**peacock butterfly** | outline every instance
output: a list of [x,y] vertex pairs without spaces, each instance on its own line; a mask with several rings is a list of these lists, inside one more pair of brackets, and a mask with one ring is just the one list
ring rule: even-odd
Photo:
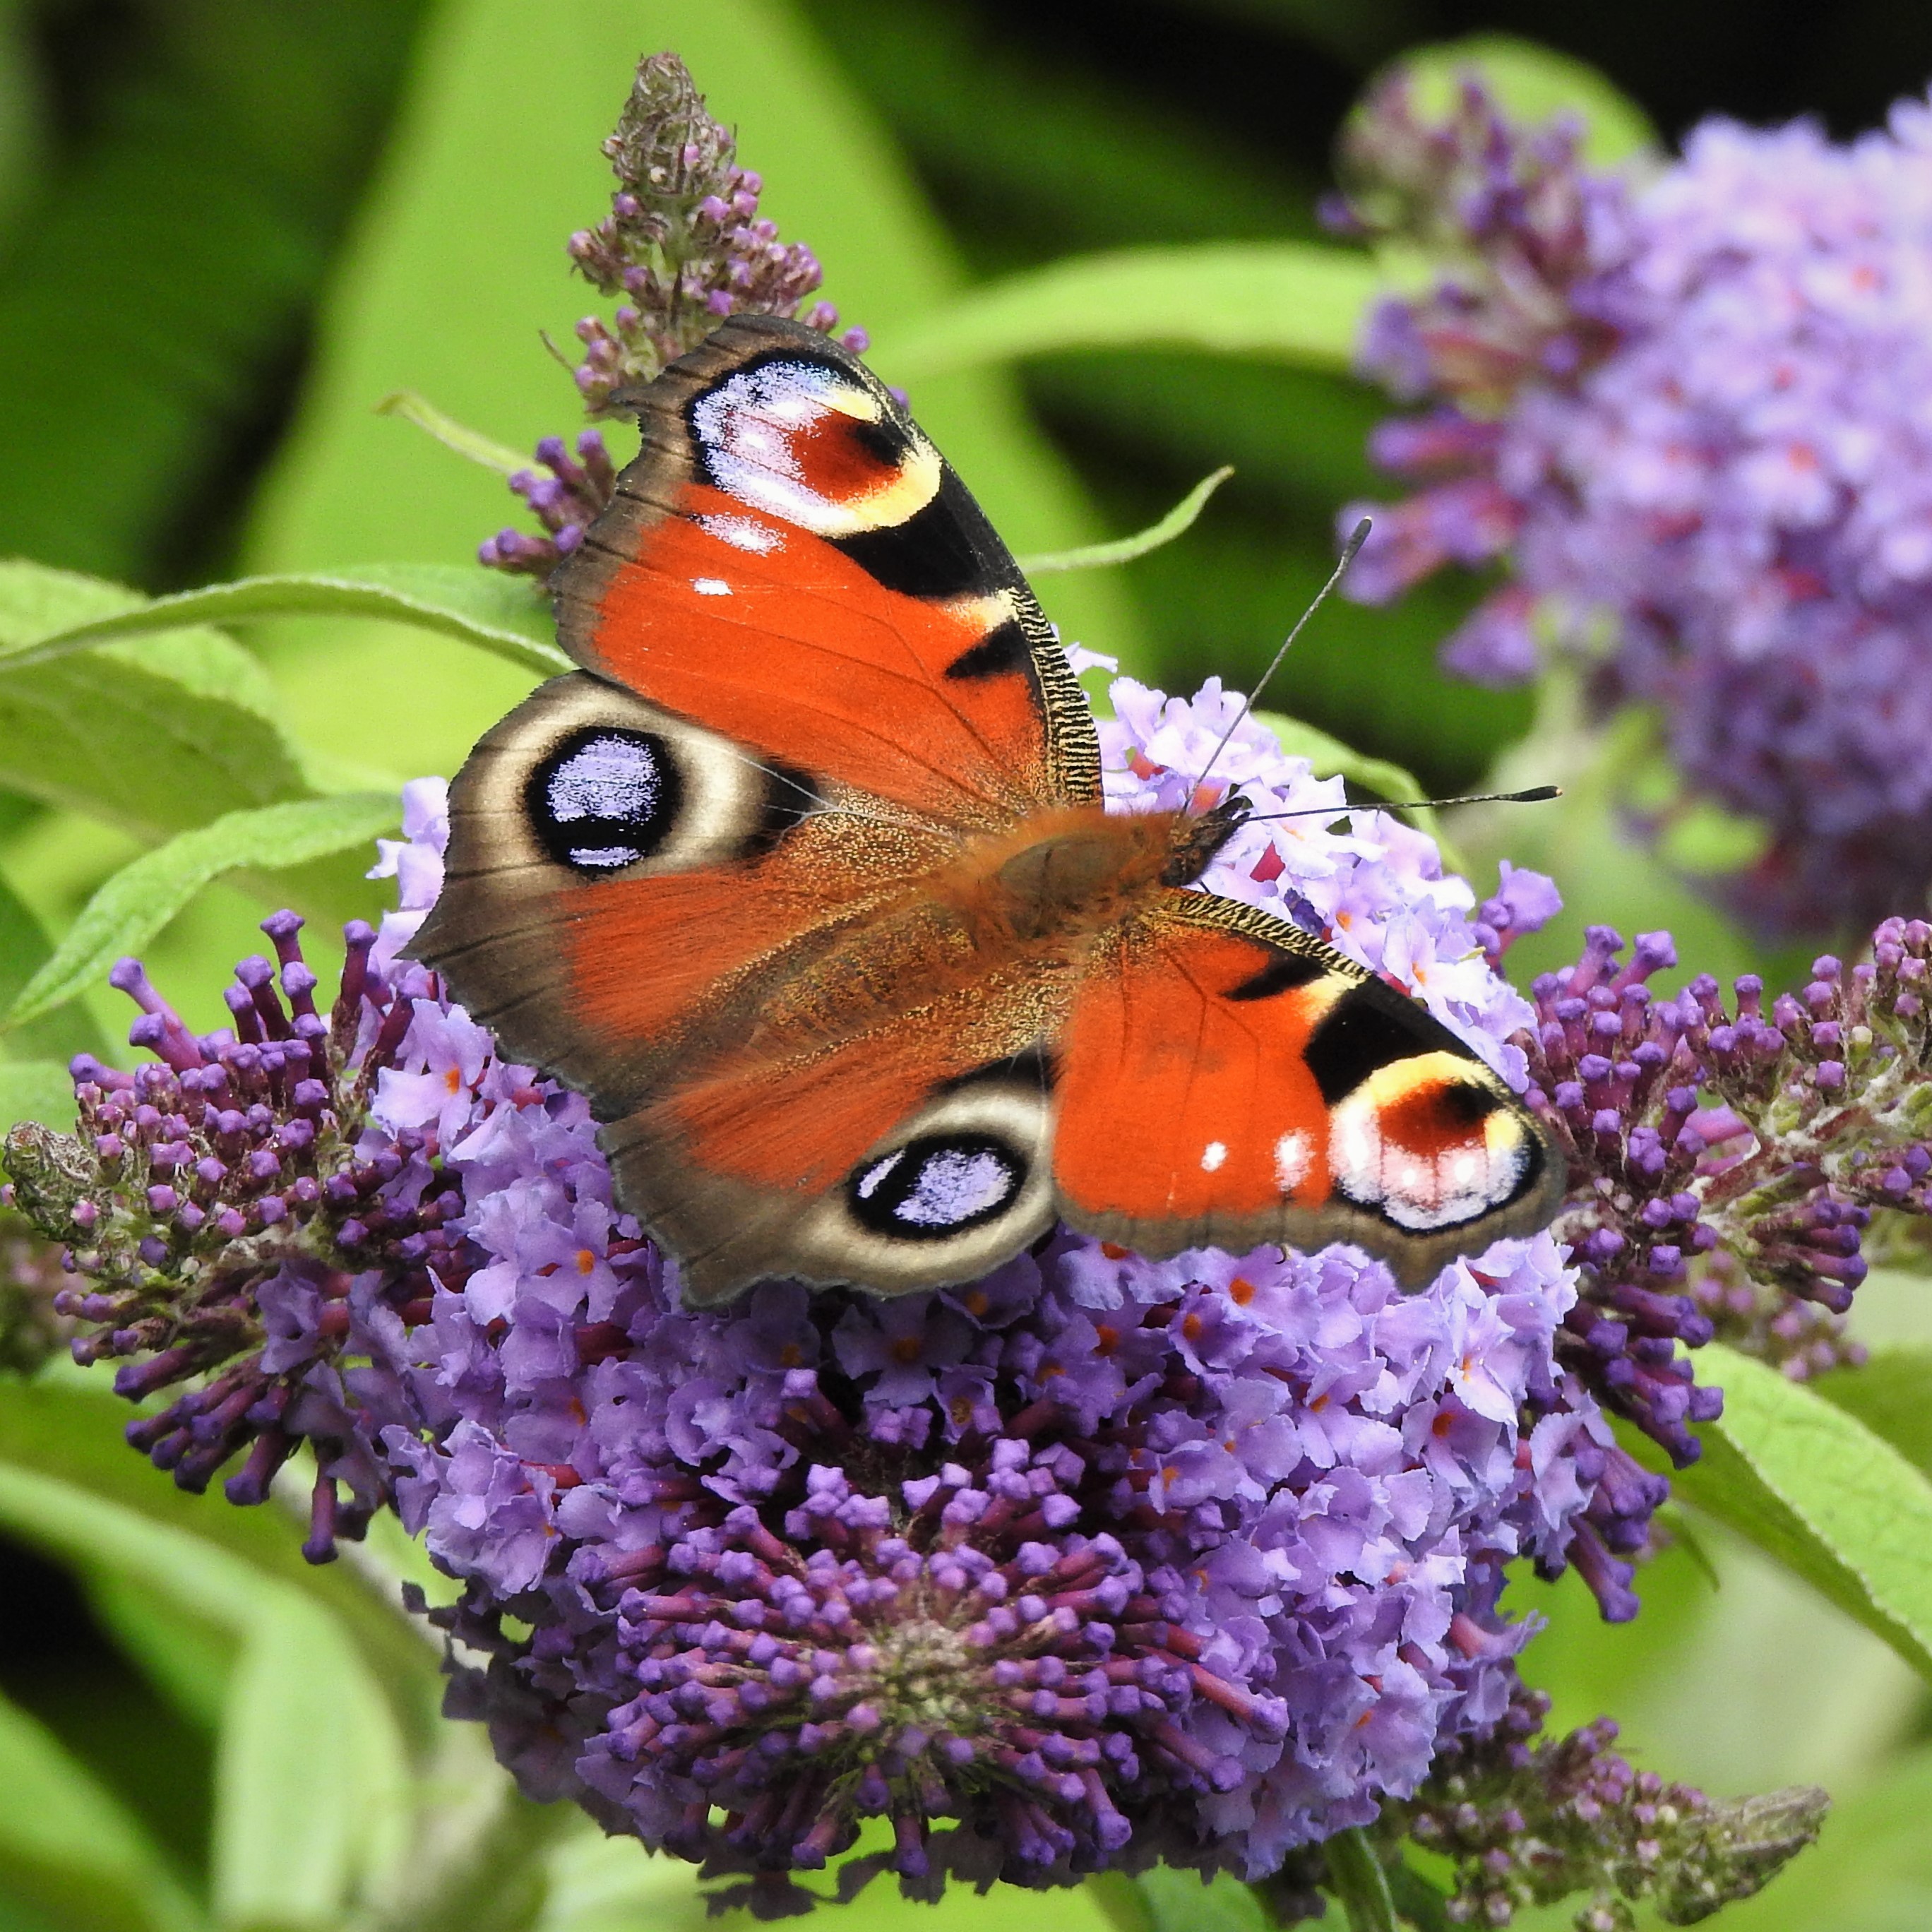
[[1102,809],[1096,731],[1066,657],[1012,559],[957,476],[886,388],[850,354],[796,322],[735,317],[637,394],[644,442],[609,504],[554,578],[561,644],[582,669],[548,682],[479,742],[453,784],[446,885],[414,949],[506,1046],[590,1097],[622,1202],[680,1260],[688,1300],[717,1304],[773,1275],[896,1294],[980,1276],[1064,1218],[1074,1227],[1159,1257],[1193,1246],[1358,1241],[1415,1284],[1460,1252],[1546,1222],[1562,1191],[1562,1162],[1505,1083],[1412,1000],[1297,927],[1197,886],[1249,806],[1238,794],[1199,811],[1110,815]]

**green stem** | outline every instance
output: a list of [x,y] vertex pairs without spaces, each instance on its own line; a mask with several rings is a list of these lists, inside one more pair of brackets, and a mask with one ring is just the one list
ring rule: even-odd
[[1322,1848],[1328,1864],[1330,1888],[1342,1904],[1351,1932],[1398,1932],[1398,1922],[1386,1873],[1372,1845],[1360,1827],[1339,1832],[1323,1842]]

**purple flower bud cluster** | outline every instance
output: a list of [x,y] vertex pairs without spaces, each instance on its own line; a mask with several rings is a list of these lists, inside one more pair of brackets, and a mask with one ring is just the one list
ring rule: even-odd
[[536,516],[546,534],[537,538],[507,526],[479,547],[478,560],[488,567],[545,578],[582,541],[584,532],[616,494],[616,472],[601,434],[592,429],[578,436],[574,458],[561,436],[549,436],[539,440],[535,454],[546,476],[530,470],[519,470],[509,478],[509,486]]
[[73,1066],[80,1119],[73,1136],[25,1123],[8,1136],[5,1158],[15,1202],[44,1234],[65,1244],[68,1283],[54,1298],[56,1313],[84,1327],[70,1345],[77,1362],[121,1360],[116,1391],[137,1402],[171,1387],[183,1390],[170,1406],[128,1426],[128,1440],[192,1492],[246,1450],[225,1492],[236,1503],[260,1502],[279,1469],[305,1441],[318,1458],[308,1554],[326,1561],[338,1534],[358,1538],[390,1490],[373,1431],[398,1412],[394,1378],[368,1364],[368,1335],[423,1318],[434,1286],[466,1272],[460,1193],[440,1180],[434,1129],[418,1120],[387,1132],[368,1125],[373,1097],[388,1086],[448,1079],[422,1060],[420,1012],[435,1006],[434,982],[421,968],[381,966],[376,932],[352,922],[340,992],[326,1016],[315,1005],[316,976],[302,957],[297,916],[283,911],[263,922],[278,956],[243,961],[226,996],[233,1026],[196,1036],[130,959],[110,976],[141,1008],[130,1042],[158,1055],[130,1074],[82,1055]]
[[1721,1249],[1711,1253],[1688,1285],[1691,1298],[1712,1324],[1713,1338],[1736,1351],[1765,1360],[1793,1381],[1804,1381],[1835,1368],[1862,1366],[1870,1358],[1867,1346],[1850,1334],[1847,1315],[1792,1296],[1753,1280],[1735,1256]]
[[[1454,398],[1457,406],[1421,418],[1387,424],[1378,434],[1378,454],[1391,467],[1411,475],[1460,475],[1495,453],[1500,435],[1493,421],[1526,384],[1542,379],[1569,380],[1600,360],[1617,339],[1598,284],[1626,220],[1623,184],[1616,176],[1592,175],[1580,166],[1583,130],[1573,116],[1528,129],[1511,124],[1473,74],[1460,80],[1446,118],[1432,122],[1418,112],[1411,82],[1399,70],[1377,83],[1346,124],[1336,158],[1342,192],[1324,201],[1322,216],[1336,232],[1371,241],[1400,238],[1442,260],[1443,279],[1413,300],[1384,300],[1372,312],[1358,354],[1361,365],[1405,400],[1437,394]],[[1378,528],[1355,567],[1358,572],[1388,541]]]
[[[590,415],[616,415],[632,406],[637,391],[736,313],[796,318],[829,334],[837,327],[837,310],[824,301],[808,302],[822,282],[822,268],[807,246],[782,242],[776,224],[758,214],[762,178],[736,165],[734,135],[712,117],[681,59],[668,52],[641,61],[616,130],[602,145],[619,184],[608,215],[595,227],[573,233],[567,245],[575,268],[617,306],[609,320],[586,316],[576,326],[584,353],[574,381]],[[600,437],[580,436],[574,461],[559,437],[544,438],[536,453],[548,476],[522,470],[509,480],[544,526],[542,538],[506,528],[480,546],[479,560],[489,567],[544,578],[581,539],[583,531],[614,494],[615,478]],[[866,332],[854,327],[838,338],[855,354],[868,346]]]
[[[619,183],[609,215],[595,228],[573,234],[568,250],[580,273],[620,305],[610,322],[586,317],[577,328],[586,352],[576,381],[592,414],[622,404],[620,398],[700,342],[723,319],[738,312],[793,316],[828,333],[837,325],[836,310],[823,301],[803,307],[823,280],[820,266],[808,247],[780,242],[776,224],[757,214],[764,183],[757,174],[736,166],[734,136],[711,116],[681,60],[665,52],[642,62],[616,130],[603,146]],[[856,352],[866,346],[864,332],[850,330],[844,340]]]
[[1693,131],[1682,158],[1644,184],[1582,167],[1572,133],[1513,127],[1471,82],[1444,125],[1422,126],[1400,84],[1370,96],[1345,153],[1355,226],[1436,252],[1442,278],[1422,296],[1381,304],[1363,338],[1363,364],[1427,412],[1378,430],[1373,453],[1415,493],[1378,517],[1348,589],[1380,602],[1444,563],[1508,560],[1512,576],[1445,645],[1445,662],[1480,682],[1522,680],[1550,647],[1579,660],[1596,704],[1646,703],[1662,718],[1684,790],[1652,831],[1699,798],[1762,824],[1766,850],[1726,888],[1742,914],[1768,930],[1856,930],[1898,906],[1922,904],[1932,878],[1932,430],[1898,400],[1932,386],[1932,110],[1902,102],[1885,130],[1839,148],[1807,123],[1760,133],[1716,120]]
[[1592,928],[1580,961],[1534,983],[1537,1028],[1522,1040],[1532,1065],[1530,1095],[1570,1160],[1571,1196],[1556,1229],[1581,1272],[1558,1352],[1606,1405],[1633,1418],[1682,1466],[1697,1451],[1688,1424],[1718,1413],[1719,1393],[1696,1388],[1677,1344],[1695,1348],[1719,1332],[1802,1376],[1856,1356],[1837,1324],[1868,1270],[1862,1245],[1875,1218],[1932,1216],[1932,1035],[1925,1005],[1932,925],[1890,919],[1873,934],[1870,958],[1850,968],[1821,956],[1803,990],[1768,1001],[1756,976],[1739,978],[1728,1006],[1710,976],[1700,976],[1675,998],[1654,999],[1646,981],[1676,959],[1667,934],[1640,934],[1627,963],[1618,934]]
[[1454,1883],[1441,1915],[1451,1925],[1508,1926],[1517,1911],[1587,1893],[1591,1898],[1573,1922],[1583,1932],[1630,1932],[1634,1903],[1652,1898],[1665,1923],[1690,1924],[1759,1890],[1792,1856],[1816,1838],[1829,1801],[1822,1790],[1801,1786],[1730,1803],[1714,1804],[1698,1790],[1636,1771],[1611,1748],[1618,1727],[1606,1718],[1555,1741],[1534,1742],[1550,1708],[1545,1695],[1523,1690],[1494,1727],[1447,1746],[1426,1786],[1412,1802],[1392,1807],[1383,1829],[1454,1861]]

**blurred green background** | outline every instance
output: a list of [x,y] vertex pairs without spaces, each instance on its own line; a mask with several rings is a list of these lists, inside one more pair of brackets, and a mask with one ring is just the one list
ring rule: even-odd
[[[538,332],[565,343],[590,292],[567,274],[562,238],[602,212],[608,181],[598,152],[640,52],[675,46],[768,182],[766,212],[820,254],[844,320],[869,327],[890,379],[893,340],[973,284],[1071,255],[1145,243],[1318,238],[1313,210],[1339,122],[1372,72],[1406,48],[1480,32],[1525,34],[1597,66],[1671,138],[1712,110],[1762,121],[1810,112],[1850,134],[1932,75],[1932,11],[1918,0],[1575,0],[1564,7],[1410,0],[0,0],[0,551],[160,592],[254,571],[396,560],[460,563],[514,507],[500,486],[374,406],[404,386],[508,443],[575,426],[574,394]],[[1040,354],[1022,364],[911,380],[913,405],[1021,551],[1139,528],[1222,462],[1238,472],[1185,539],[1115,572],[1048,580],[1047,603],[1068,632],[1157,682],[1250,675],[1326,572],[1337,506],[1376,487],[1361,450],[1383,400],[1348,378],[1264,358],[1144,348]],[[1724,1792],[1815,1779],[1844,1798],[1822,1851],[1731,1923],[1863,1932],[1932,1924],[1932,1727],[1917,1680],[1882,1644],[1766,1564],[1704,1527],[1650,1570],[1639,1624],[1606,1633],[1577,1588],[1526,1588],[1553,1625],[1531,1657],[1568,1724],[1612,1710],[1645,1762]],[[226,1655],[56,1537],[0,1543],[0,1688],[125,1804],[188,1900],[208,1890]],[[512,668],[423,634],[304,620],[256,629],[277,710],[308,745],[376,785],[443,770],[530,682]],[[1453,686],[1433,669],[1433,647],[1481,586],[1431,585],[1391,612],[1333,608],[1290,664],[1273,702],[1448,790],[1474,783],[1528,724],[1532,700]],[[55,931],[152,829],[62,809],[54,779],[0,799],[0,884]],[[695,1909],[682,1875],[578,1843],[548,1922],[561,1932],[683,1922]],[[254,947],[260,894],[213,888],[151,949],[158,975],[197,1022],[212,1024],[226,962]],[[1864,1322],[1874,1339],[1928,1335],[1912,1284],[1880,1282]],[[67,1052],[117,1019],[110,998],[61,1017],[36,1050]],[[226,1506],[181,1504],[127,1454],[126,1494],[189,1524]],[[316,904],[347,911],[375,902],[346,866],[312,882]],[[1022,1898],[946,1909],[960,1923],[1018,1924],[1037,1907]],[[0,1932],[40,1932],[60,1922],[0,1887]]]

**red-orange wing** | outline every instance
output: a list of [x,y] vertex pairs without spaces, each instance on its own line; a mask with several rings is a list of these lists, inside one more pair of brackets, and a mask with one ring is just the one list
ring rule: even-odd
[[1082,986],[1061,1041],[1054,1172],[1063,1214],[1081,1228],[1156,1256],[1209,1244],[1238,1252],[1271,1241],[1306,1248],[1348,1240],[1384,1256],[1405,1282],[1426,1280],[1455,1255],[1546,1222],[1562,1190],[1563,1166],[1538,1124],[1492,1071],[1414,1001],[1298,928],[1213,895],[1178,891],[1098,960]]
[[925,817],[965,826],[998,826],[1040,806],[1097,797],[1097,749],[1090,722],[1064,656],[1017,567],[962,484],[889,391],[863,365],[818,333],[772,317],[736,317],[638,395],[644,446],[620,478],[617,495],[555,578],[561,643],[584,668],[738,742],[754,754],[839,782]]
[[[480,742],[453,786],[446,885],[414,949],[514,1054],[582,1088],[603,1120],[621,1198],[685,1259],[687,1292],[716,1299],[764,1274],[790,1273],[894,1292],[982,1273],[1051,1220],[1045,1062],[1032,1056],[1053,990],[964,982],[922,1005],[923,885],[958,856],[962,835],[1003,832],[1041,808],[1098,798],[1098,745],[1068,664],[1014,564],[964,488],[891,395],[857,362],[813,331],[768,319],[736,320],[637,395],[644,443],[610,505],[555,578],[562,640],[585,669],[545,685]],[[842,1005],[854,989],[898,1017],[874,1027]],[[815,1013],[836,1048],[812,1052]]]

